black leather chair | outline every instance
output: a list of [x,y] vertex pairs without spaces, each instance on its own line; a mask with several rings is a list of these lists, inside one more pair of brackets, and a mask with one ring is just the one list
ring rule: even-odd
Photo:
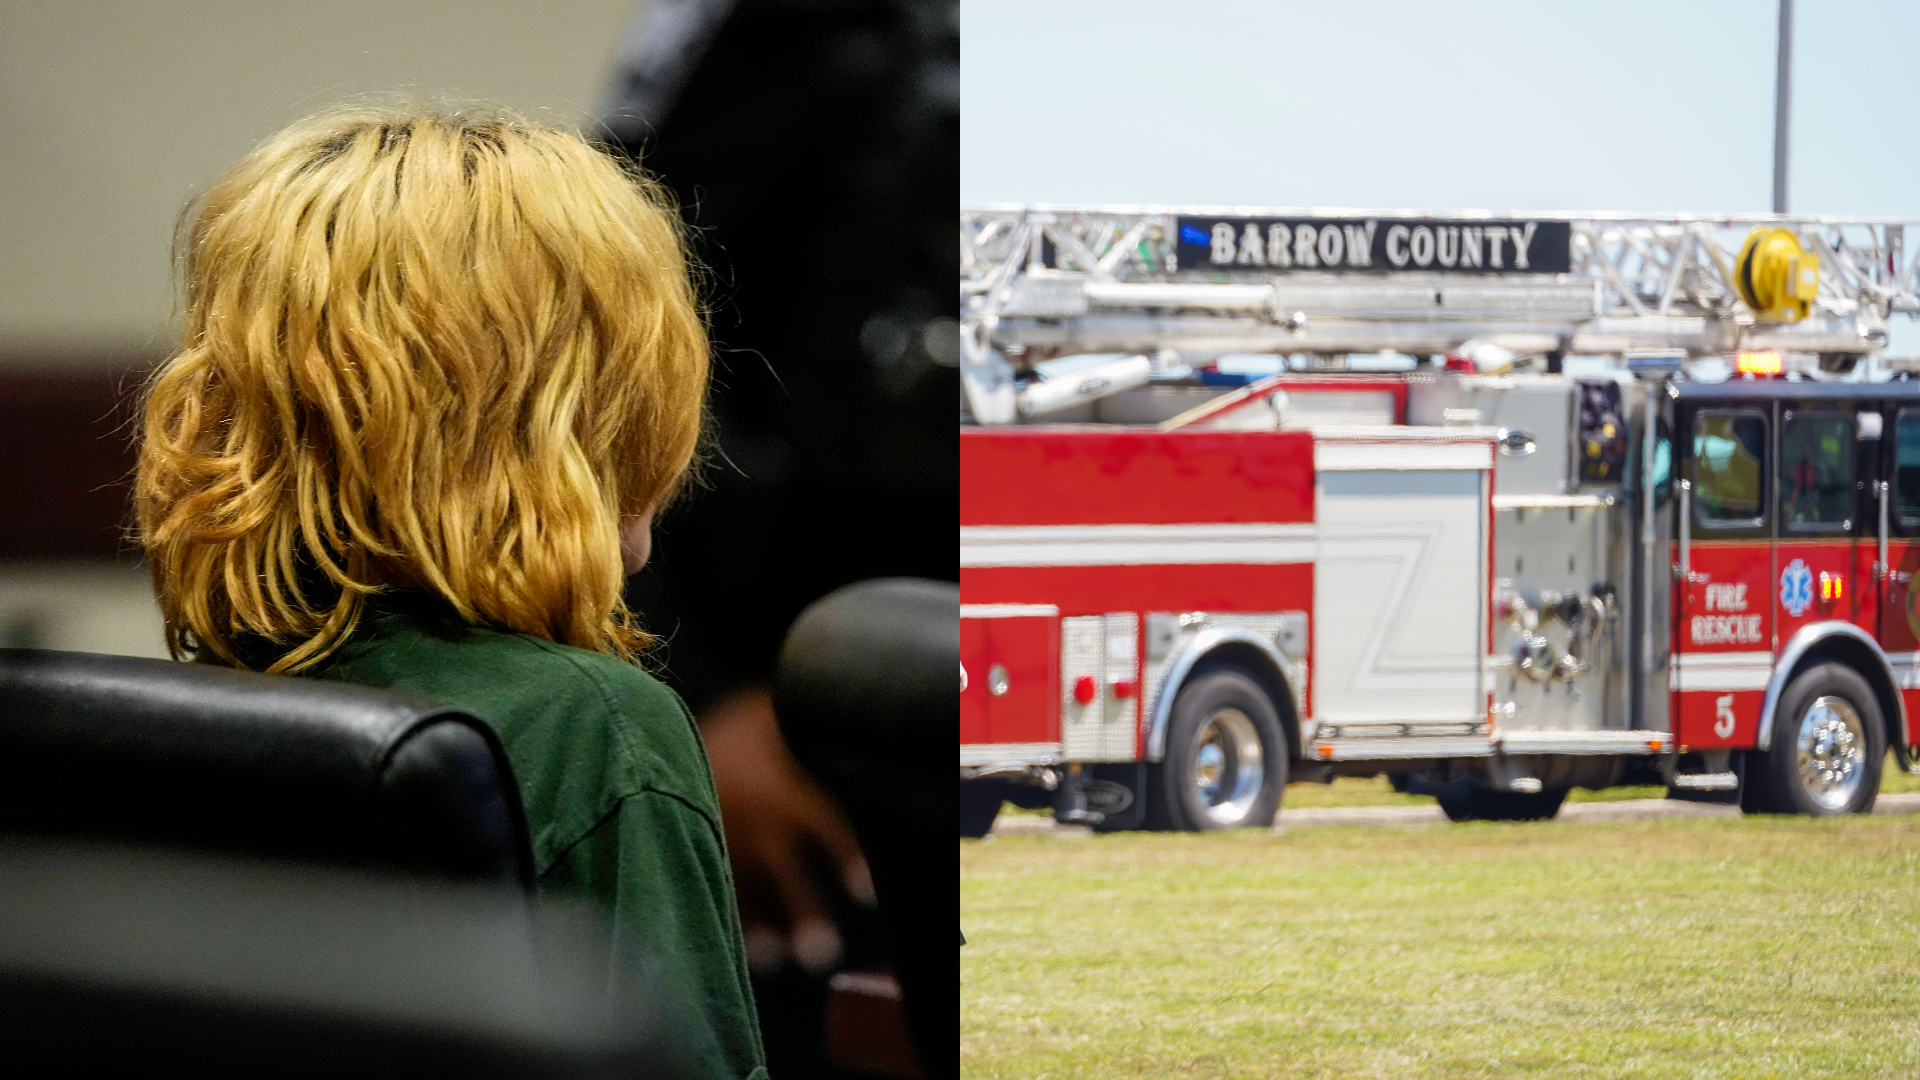
[[361,687],[127,657],[0,649],[0,1040],[10,1064],[45,1061],[66,1075],[184,1067],[203,1077],[386,1075],[482,1077],[682,1077],[696,1072],[649,1002],[606,998],[607,941],[596,913],[529,904],[533,880],[528,837],[512,771],[495,734],[475,717],[425,700]]
[[492,729],[466,713],[410,696],[341,684],[128,657],[32,650],[0,650],[0,832],[150,844],[208,852],[401,872],[429,879],[502,885],[525,892],[533,883],[530,846],[512,770]]

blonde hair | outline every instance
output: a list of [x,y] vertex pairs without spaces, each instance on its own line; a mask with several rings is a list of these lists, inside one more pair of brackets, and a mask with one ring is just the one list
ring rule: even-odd
[[322,661],[355,630],[370,595],[396,588],[435,594],[465,620],[632,659],[650,640],[623,605],[620,520],[658,507],[676,492],[697,449],[707,379],[708,345],[677,217],[657,186],[572,134],[494,110],[352,107],[312,116],[273,137],[212,185],[183,218],[177,261],[184,280],[186,325],[179,349],[148,381],[135,492],[136,517],[174,656],[241,665],[235,642],[263,638],[277,656],[265,670],[296,672]]

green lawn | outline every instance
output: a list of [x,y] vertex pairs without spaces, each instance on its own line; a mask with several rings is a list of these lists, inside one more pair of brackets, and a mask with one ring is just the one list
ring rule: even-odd
[[968,1078],[1159,1077],[1920,1077],[1920,815],[1821,820],[1762,817],[1614,823],[1328,828],[1210,834],[1116,834],[1079,841],[1014,836],[962,844],[962,1071]]

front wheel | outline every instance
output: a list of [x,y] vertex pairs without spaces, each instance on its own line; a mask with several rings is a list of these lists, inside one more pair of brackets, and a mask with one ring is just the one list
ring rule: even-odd
[[1568,793],[1568,789],[1560,788],[1531,793],[1475,789],[1455,794],[1438,796],[1437,801],[1449,820],[1454,822],[1479,821],[1540,821],[1555,818]]
[[1270,826],[1277,814],[1287,774],[1287,746],[1281,733],[1278,710],[1258,682],[1238,668],[1220,668],[1194,677],[1182,687],[1174,702],[1169,724],[1166,759],[1158,769],[1168,826],[1188,831]]
[[1796,677],[1779,700],[1768,750],[1749,752],[1741,806],[1749,812],[1800,814],[1818,816],[1869,812],[1878,793],[1886,749],[1883,719],[1871,686],[1857,672],[1836,662],[1814,666]]

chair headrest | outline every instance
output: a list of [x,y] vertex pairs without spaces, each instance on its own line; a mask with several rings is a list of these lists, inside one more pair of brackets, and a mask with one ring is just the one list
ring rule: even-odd
[[152,843],[228,853],[402,870],[422,876],[532,887],[531,855],[517,786],[498,738],[486,724],[468,714],[416,696],[337,683],[122,656],[11,649],[0,651],[0,830]]

